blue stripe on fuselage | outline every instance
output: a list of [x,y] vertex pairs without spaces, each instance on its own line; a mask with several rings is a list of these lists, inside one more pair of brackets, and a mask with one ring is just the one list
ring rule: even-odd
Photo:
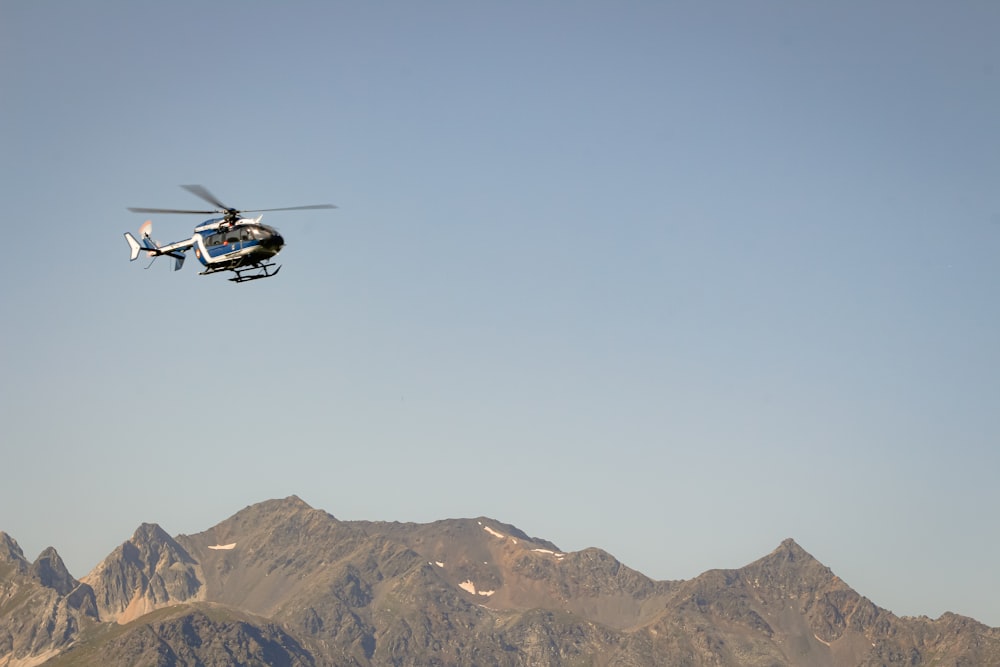
[[250,249],[260,245],[260,241],[255,239],[244,241],[240,240],[219,245],[213,246],[207,246],[206,249],[211,259],[221,258],[231,254]]

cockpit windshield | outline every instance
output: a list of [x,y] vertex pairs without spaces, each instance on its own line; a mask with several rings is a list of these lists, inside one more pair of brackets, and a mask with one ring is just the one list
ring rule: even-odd
[[223,229],[204,237],[204,242],[206,247],[211,247],[224,245],[228,245],[240,242],[260,241],[268,238],[275,233],[273,229],[263,225],[256,224],[254,225],[241,225],[227,229]]

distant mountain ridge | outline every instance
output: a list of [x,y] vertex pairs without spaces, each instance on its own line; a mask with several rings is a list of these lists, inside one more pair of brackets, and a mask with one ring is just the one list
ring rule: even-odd
[[443,520],[425,524],[339,520],[294,496],[251,505],[202,533],[172,537],[155,524],[143,524],[83,579],[73,579],[52,547],[30,563],[12,537],[0,531],[0,667],[163,664],[190,665],[416,666],[421,665],[673,665],[837,667],[887,665],[1000,665],[1000,630],[952,613],[938,619],[898,617],[860,595],[789,538],[761,559],[735,570],[712,570],[687,581],[654,581],[597,548],[565,553],[554,544],[489,518]]

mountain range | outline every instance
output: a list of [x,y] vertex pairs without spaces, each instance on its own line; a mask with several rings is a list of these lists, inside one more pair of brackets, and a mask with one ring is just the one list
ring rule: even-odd
[[629,568],[599,548],[565,552],[552,543],[490,518],[442,520],[427,524],[339,520],[294,496],[251,505],[201,534],[171,536],[156,524],[143,524],[84,578],[75,580],[51,546],[30,563],[13,537],[0,532],[0,667],[178,665],[209,667],[228,665],[275,665],[293,667],[450,665],[864,667],[879,665],[1000,665],[1000,630],[950,612],[937,619],[896,616],[859,594],[791,539],[784,540],[772,553],[738,569],[710,571],[685,581],[657,581]]

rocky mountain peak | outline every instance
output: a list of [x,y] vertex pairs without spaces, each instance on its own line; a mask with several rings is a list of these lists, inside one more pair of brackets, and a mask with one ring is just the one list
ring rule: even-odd
[[274,502],[292,507],[296,507],[304,509],[313,509],[312,506],[307,503],[298,496],[293,494],[283,499],[279,499]]
[[800,560],[808,559],[815,560],[810,553],[801,547],[798,542],[787,536],[770,555],[783,558],[788,561]]
[[[860,597],[830,570],[792,539],[785,539],[773,552],[734,572],[760,595],[772,602],[821,598],[826,599],[832,596],[838,600],[850,600],[854,605]],[[842,613],[844,604],[838,601],[835,605]]]
[[192,563],[193,559],[180,544],[157,524],[153,523],[143,523],[134,533],[130,540],[122,545],[126,558],[137,558],[151,571],[156,570],[160,564],[160,559],[164,560],[163,565],[168,567],[176,562],[187,563]]
[[285,498],[279,499],[274,499],[248,506],[246,509],[251,509],[263,514],[279,513],[284,514],[292,514],[303,511],[313,510],[314,508],[296,495],[292,495]]
[[143,522],[130,539],[121,545],[82,580],[93,588],[101,620],[116,620],[123,623],[158,608],[197,597],[201,584],[196,562],[184,548],[157,524]]
[[751,570],[758,574],[765,574],[772,578],[797,580],[807,577],[811,579],[810,583],[817,583],[821,580],[828,580],[836,578],[830,570],[792,539],[788,538],[782,541],[776,549],[766,556],[746,566],[743,570]]
[[72,577],[58,553],[53,547],[47,547],[38,557],[31,567],[32,576],[44,586],[54,589],[61,595],[66,595],[80,583]]
[[293,495],[282,499],[273,499],[247,506],[211,529],[216,539],[231,541],[237,535],[245,535],[249,532],[256,532],[267,526],[280,531],[280,526],[291,527],[316,522],[323,524],[335,518],[320,510],[316,510],[297,496]]
[[69,573],[55,549],[50,547],[44,550],[32,565],[25,559],[19,545],[8,534],[0,533],[0,665],[28,667],[39,664],[72,644],[84,624],[97,621],[97,611],[90,588],[77,582]]
[[135,531],[130,539],[134,543],[138,544],[143,543],[163,543],[172,541],[171,536],[156,523],[142,523]]
[[0,562],[5,562],[17,565],[19,569],[23,569],[27,564],[21,548],[14,538],[4,532],[0,531]]

